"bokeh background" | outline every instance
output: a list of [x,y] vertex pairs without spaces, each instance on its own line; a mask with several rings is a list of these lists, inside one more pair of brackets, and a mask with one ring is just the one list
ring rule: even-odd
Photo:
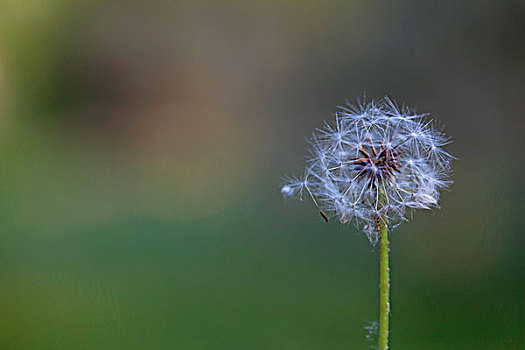
[[455,142],[447,149],[457,156],[453,188],[442,195],[442,211],[418,213],[392,235],[392,349],[524,349],[525,305],[524,211],[525,51],[525,3],[521,1],[247,1],[1,0],[0,9],[0,349],[373,349],[376,335],[366,330],[378,315],[378,253],[355,228],[324,223],[310,203],[283,203],[279,191],[280,176],[300,172],[307,136],[348,99],[389,96],[441,121]]

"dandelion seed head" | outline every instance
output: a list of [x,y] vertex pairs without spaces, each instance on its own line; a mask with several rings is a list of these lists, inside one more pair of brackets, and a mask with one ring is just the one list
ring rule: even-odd
[[450,141],[427,115],[417,114],[406,108],[401,109],[389,98],[356,106],[348,105],[339,108],[332,123],[325,123],[324,127],[316,131],[311,138],[309,152],[302,178],[286,178],[280,192],[286,197],[310,198],[322,214],[337,218],[342,223],[353,222],[362,228],[372,243],[376,243],[378,235],[376,222],[377,218],[386,218],[393,227],[408,219],[412,210],[440,208],[438,204],[441,190],[447,188],[452,182],[450,178],[452,156],[443,149]]

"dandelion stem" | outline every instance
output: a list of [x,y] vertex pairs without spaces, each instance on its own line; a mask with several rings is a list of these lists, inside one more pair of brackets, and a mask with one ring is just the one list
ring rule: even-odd
[[[378,218],[380,226],[380,304],[379,327],[379,350],[388,350],[389,325],[390,303],[389,299],[390,289],[390,281],[389,277],[390,273],[389,262],[389,258],[390,246],[388,238],[388,225],[387,216],[383,215],[382,217]],[[385,198],[384,193],[380,193],[380,202],[384,204]]]

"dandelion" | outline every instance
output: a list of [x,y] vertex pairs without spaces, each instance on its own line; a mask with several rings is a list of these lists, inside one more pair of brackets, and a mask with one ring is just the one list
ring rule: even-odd
[[373,245],[380,242],[380,315],[379,350],[387,349],[389,312],[389,256],[388,227],[393,228],[410,218],[413,210],[439,208],[440,192],[451,184],[450,176],[452,156],[442,148],[451,141],[426,114],[417,114],[406,108],[399,108],[389,97],[381,101],[342,107],[335,114],[335,120],[315,132],[310,140],[309,154],[302,176],[286,178],[280,191],[285,198],[310,198],[325,221],[334,217],[342,223],[353,222],[361,228]]

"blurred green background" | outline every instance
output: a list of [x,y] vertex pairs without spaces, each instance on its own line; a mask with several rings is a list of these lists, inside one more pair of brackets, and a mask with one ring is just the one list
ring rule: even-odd
[[525,3],[521,1],[204,1],[141,1],[1,0],[0,15],[0,349],[365,349],[373,347],[376,339],[364,328],[378,316],[378,254],[354,228],[324,223],[310,203],[283,203],[279,191],[280,176],[300,171],[307,137],[347,99],[388,96],[435,116],[455,140],[449,149],[456,157],[453,190],[442,195],[442,211],[416,213],[414,220],[393,232],[391,349],[525,349],[524,167],[523,162],[525,119]]

